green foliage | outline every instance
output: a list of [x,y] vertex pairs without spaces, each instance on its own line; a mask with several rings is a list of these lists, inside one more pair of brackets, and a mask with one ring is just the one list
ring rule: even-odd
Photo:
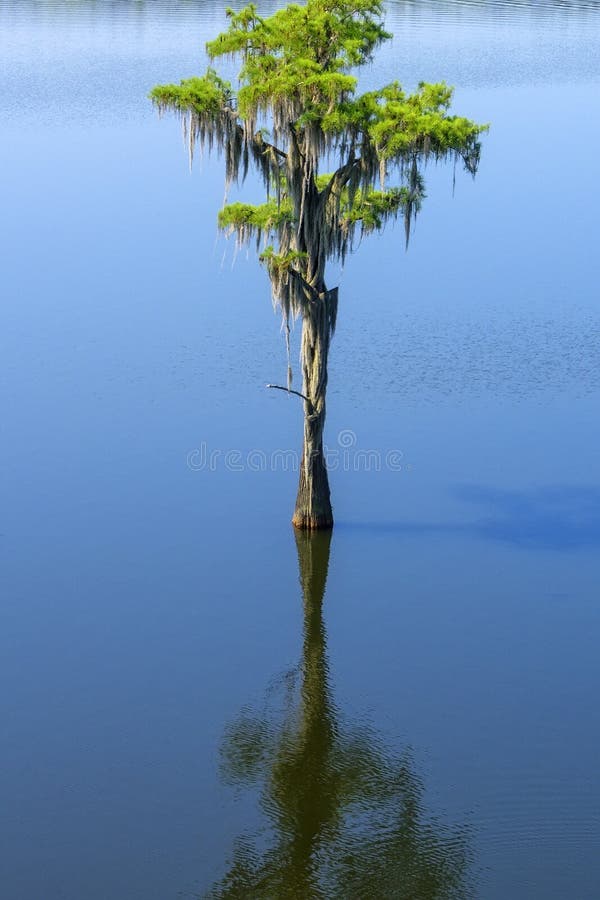
[[356,89],[357,79],[346,71],[370,60],[375,47],[389,36],[381,24],[382,4],[377,0],[309,0],[305,6],[291,4],[267,18],[260,17],[253,3],[237,13],[228,10],[230,22],[229,29],[207,45],[208,54],[213,59],[225,55],[242,57],[238,98],[238,111],[242,119],[252,121],[261,113],[273,113],[277,132],[287,127],[290,121],[300,125],[319,122]]
[[[356,224],[360,224],[364,234],[376,230],[381,230],[389,219],[394,217],[405,208],[410,199],[410,192],[408,188],[404,187],[393,187],[387,190],[357,190],[352,197],[347,187],[342,190],[339,199],[339,221],[342,228],[347,231]],[[315,176],[315,183],[319,192],[324,192],[332,182],[334,174],[328,173]]]
[[291,223],[293,216],[292,206],[288,201],[278,202],[270,199],[266,204],[254,205],[237,202],[225,206],[218,214],[218,225],[223,230],[235,230],[245,228],[268,233],[277,231],[287,223]]
[[[358,93],[357,69],[371,60],[376,47],[391,37],[383,27],[383,6],[380,0],[307,0],[304,6],[293,3],[264,18],[253,3],[238,11],[228,10],[229,28],[206,45],[211,61],[225,55],[241,59],[237,93],[210,67],[204,76],[154,88],[150,96],[161,111],[169,107],[182,116],[191,156],[195,142],[216,143],[226,159],[226,182],[244,180],[251,162],[260,171],[267,193],[267,203],[256,206],[240,203],[228,204],[219,214],[219,228],[236,234],[239,242],[267,234],[277,241],[276,251],[262,253],[272,279],[274,295],[287,315],[301,311],[305,289],[323,291],[325,264],[329,258],[343,258],[351,248],[357,228],[361,234],[381,230],[390,219],[403,216],[407,235],[425,196],[423,171],[429,160],[461,159],[469,172],[476,173],[480,152],[480,136],[487,128],[450,112],[452,89],[443,83],[421,83],[415,92],[407,94],[396,81],[367,93]],[[334,171],[322,175],[319,171],[324,162]]]
[[299,263],[303,263],[307,259],[307,254],[291,250],[284,254],[278,254],[272,245],[268,245],[260,256],[260,261],[267,265],[270,270],[278,270],[282,272]]
[[222,80],[213,69],[208,69],[206,75],[183,80],[179,85],[169,84],[155,87],[151,92],[150,97],[156,105],[181,111],[190,110],[200,114],[220,115],[224,106],[231,104],[233,96],[230,83]]
[[432,153],[437,156],[444,156],[453,152],[467,157],[478,146],[477,139],[483,128],[462,117],[448,115],[453,90],[444,83],[434,84],[421,83],[414,94],[407,96],[398,83],[393,83],[375,94],[375,109],[367,127],[382,159],[403,159],[408,155]]
[[349,224],[360,222],[364,234],[376,230],[380,230],[389,219],[393,217],[407,205],[409,191],[407,187],[396,187],[385,191],[358,192],[352,204],[348,203],[344,208],[342,222]]
[[380,42],[390,36],[382,27],[383,4],[377,0],[309,0],[305,6],[290,4],[266,19],[259,16],[255,4],[250,4],[237,13],[228,8],[227,13],[230,20],[229,29],[207,44],[207,50],[212,59],[222,55],[242,54],[246,63],[253,57],[279,61],[283,64],[293,64],[301,58],[314,62],[325,71],[335,71],[361,65],[370,60],[374,49]]

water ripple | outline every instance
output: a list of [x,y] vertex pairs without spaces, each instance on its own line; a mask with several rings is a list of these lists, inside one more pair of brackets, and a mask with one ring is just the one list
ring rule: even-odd
[[[224,11],[210,2],[113,2],[109,0],[40,3],[33,0],[0,0],[0,110],[5,119],[35,121],[35,125],[85,119],[108,120],[148,115],[146,96],[151,84],[193,73],[204,65],[203,46],[225,24]],[[399,77],[404,83],[442,78],[459,86],[501,85],[600,78],[600,6],[587,2],[478,2],[474,0],[398,1],[388,4],[388,27],[397,37],[378,54],[377,76]],[[271,2],[259,4],[267,12],[278,5]],[[136,59],[131,60],[131,46],[136,46]],[[365,86],[373,75],[365,74]]]

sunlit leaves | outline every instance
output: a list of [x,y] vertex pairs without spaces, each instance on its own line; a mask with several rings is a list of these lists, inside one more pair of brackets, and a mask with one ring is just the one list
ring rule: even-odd
[[[397,81],[359,95],[356,69],[370,60],[376,47],[391,36],[383,28],[383,8],[380,0],[307,0],[305,5],[291,4],[264,18],[253,3],[238,11],[228,10],[228,28],[206,46],[211,59],[227,55],[241,60],[237,91],[210,69],[203,77],[155,88],[150,96],[161,111],[170,107],[182,116],[191,157],[195,143],[215,144],[225,156],[227,184],[245,179],[250,162],[259,170],[267,191],[267,203],[256,206],[240,203],[226,205],[219,215],[219,228],[236,234],[238,243],[266,238],[276,246],[271,257],[262,255],[272,278],[275,299],[288,315],[302,309],[302,285],[316,285],[321,292],[327,259],[344,257],[352,248],[355,237],[379,230],[395,217],[403,218],[407,236],[425,195],[423,172],[429,160],[461,159],[472,174],[478,167],[482,127],[450,112],[453,90],[444,83],[421,83],[416,91],[407,94]],[[325,165],[331,174],[318,174]]]
[[292,218],[292,208],[290,203],[285,201],[279,204],[274,199],[264,204],[256,205],[245,204],[238,202],[227,205],[220,211],[218,219],[220,228],[225,229],[246,226],[266,232],[276,230],[286,222],[290,222]]
[[197,113],[217,116],[221,115],[224,107],[232,105],[232,95],[230,83],[223,80],[210,68],[205,75],[184,80],[178,85],[170,84],[158,86],[153,89],[150,96],[154,103],[161,109],[174,109],[180,111],[187,111],[191,110]]

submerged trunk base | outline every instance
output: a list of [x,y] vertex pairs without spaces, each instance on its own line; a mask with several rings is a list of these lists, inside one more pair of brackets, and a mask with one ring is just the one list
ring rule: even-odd
[[331,530],[333,527],[333,517],[331,513],[328,515],[315,516],[303,511],[296,510],[292,519],[292,524],[298,529],[307,531],[326,530]]
[[327,471],[322,451],[309,455],[307,460],[305,454],[302,464],[295,510],[292,520],[293,525],[297,528],[309,531],[331,529],[333,525],[333,515],[330,500],[330,492]]

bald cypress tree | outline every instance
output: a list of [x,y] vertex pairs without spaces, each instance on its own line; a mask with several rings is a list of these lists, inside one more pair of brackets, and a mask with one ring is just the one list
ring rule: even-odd
[[[238,12],[228,9],[229,28],[206,45],[209,58],[238,57],[242,62],[236,91],[210,67],[203,76],[155,87],[150,96],[160,111],[173,110],[181,116],[191,155],[196,144],[218,148],[224,156],[226,186],[244,181],[252,165],[257,169],[266,187],[266,201],[258,206],[237,202],[225,205],[218,218],[220,229],[235,234],[239,245],[256,240],[271,281],[273,301],[280,308],[286,329],[295,317],[302,321],[301,355],[304,437],[294,524],[303,529],[331,528],[333,520],[323,442],[329,350],[337,319],[338,289],[326,287],[327,260],[344,260],[358,236],[381,230],[390,219],[403,217],[407,237],[424,195],[423,169],[430,160],[461,160],[472,175],[477,171],[483,127],[449,112],[453,90],[444,84],[422,84],[410,95],[395,81],[371,92],[359,93],[355,71],[371,60],[376,47],[391,37],[384,29],[382,3],[377,0],[308,0],[304,6],[293,4],[263,18],[252,3]],[[287,390],[291,390],[289,368]]]

